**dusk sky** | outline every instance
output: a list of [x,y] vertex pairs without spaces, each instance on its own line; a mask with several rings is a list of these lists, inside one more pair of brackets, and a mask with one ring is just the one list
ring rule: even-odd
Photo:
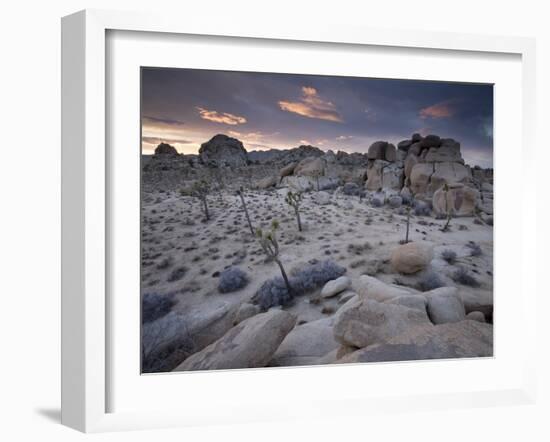
[[432,133],[459,141],[466,164],[493,167],[493,85],[346,77],[280,74],[178,69],[142,68],[142,153],[151,153],[161,141],[173,144],[180,153],[197,153],[201,144],[219,133],[238,138],[248,151],[274,148],[285,149],[309,143],[324,150],[354,152],[366,152],[371,143],[378,140],[390,141],[395,144],[417,132],[425,135]]

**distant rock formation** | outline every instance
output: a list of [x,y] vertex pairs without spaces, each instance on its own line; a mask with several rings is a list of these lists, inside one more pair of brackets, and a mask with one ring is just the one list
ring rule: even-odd
[[171,145],[167,143],[161,142],[156,148],[154,152],[155,155],[178,155],[178,153],[176,149]]
[[[448,208],[456,216],[470,215],[481,212],[492,216],[493,190],[493,170],[467,166],[462,156],[460,143],[452,138],[445,138],[432,134],[425,136],[415,133],[410,138],[397,143],[397,147],[387,141],[377,141],[371,144],[366,153],[323,150],[309,144],[290,149],[275,149],[247,152],[241,141],[220,133],[201,145],[198,155],[179,155],[174,147],[166,143],[159,144],[155,150],[155,154],[143,159],[144,183],[149,183],[155,188],[173,188],[191,179],[221,173],[218,185],[223,186],[224,181],[234,186],[243,185],[258,189],[267,189],[275,187],[287,187],[295,191],[319,191],[335,189],[348,183],[358,186],[359,195],[377,194],[382,204],[391,200],[392,196],[405,195],[407,200],[414,198],[433,209],[437,215],[443,215]],[[440,191],[446,184],[449,190],[443,195]]]
[[232,138],[222,134],[216,135],[207,142],[202,144],[199,151],[199,156],[202,163],[207,166],[218,167],[240,167],[248,165],[248,157],[247,152],[244,148],[242,142],[235,138]]

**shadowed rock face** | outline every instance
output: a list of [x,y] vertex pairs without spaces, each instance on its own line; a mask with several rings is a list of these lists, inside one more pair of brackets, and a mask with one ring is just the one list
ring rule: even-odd
[[226,166],[233,167],[239,167],[246,166],[248,162],[247,152],[240,141],[222,134],[218,134],[207,142],[202,144],[199,153],[201,161],[204,165],[216,167],[222,167]]
[[291,314],[281,310],[272,310],[265,313],[261,313],[243,321],[231,329],[221,338],[201,351],[192,355],[176,368],[175,371],[243,368],[265,367],[285,337],[294,327],[297,318]]
[[472,215],[475,209],[478,196],[477,190],[462,184],[451,184],[447,192],[443,188],[439,188],[434,194],[432,200],[435,213],[445,215],[450,214],[454,216],[465,216]]
[[400,361],[413,360],[436,359],[472,357],[488,357],[493,355],[493,325],[470,320],[464,321],[433,326],[422,326],[410,329],[406,333],[391,339],[384,343],[373,345],[356,351],[341,358],[336,362],[343,363]]
[[172,146],[169,144],[165,143],[161,143],[156,147],[155,151],[155,155],[177,155],[178,153],[176,149]]
[[431,324],[426,312],[406,307],[402,305],[382,303],[372,300],[364,299],[354,304],[338,315],[334,327],[334,333],[336,340],[345,345],[363,348],[380,342],[384,342],[409,330],[414,327]]

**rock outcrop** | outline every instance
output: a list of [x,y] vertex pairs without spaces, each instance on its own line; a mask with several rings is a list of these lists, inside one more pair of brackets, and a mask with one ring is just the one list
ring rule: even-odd
[[345,345],[360,348],[386,341],[418,326],[425,326],[431,324],[426,312],[396,304],[381,303],[373,300],[364,299],[354,304],[338,316],[334,325],[334,333],[336,340]]
[[339,359],[337,363],[380,362],[473,357],[488,357],[493,355],[493,326],[473,320],[465,320],[460,322],[437,325],[415,327],[400,335],[390,339],[385,342],[366,347],[346,355]]
[[401,245],[394,250],[391,256],[391,263],[393,268],[398,272],[404,274],[411,274],[416,273],[426,268],[429,264],[433,257],[433,249],[430,245],[417,242],[412,242]]
[[232,138],[222,134],[218,134],[207,142],[202,144],[199,150],[199,156],[203,165],[214,167],[239,167],[246,166],[248,162],[247,152],[244,148],[242,142],[234,138]]
[[432,203],[436,215],[469,216],[474,214],[478,196],[478,191],[463,184],[457,183],[448,184],[448,190],[446,190],[442,187],[435,191],[433,196]]
[[176,149],[172,145],[162,142],[155,149],[154,154],[157,155],[178,155],[178,153]]
[[266,366],[283,340],[295,325],[296,318],[288,312],[277,310],[272,310],[265,313],[260,313],[245,320],[232,328],[218,340],[199,352],[192,355],[176,368],[175,371],[224,369],[239,368],[253,368]]
[[340,345],[335,339],[333,332],[333,318],[325,318],[297,326],[286,336],[270,361],[268,366],[286,366],[315,365],[322,362],[320,358],[334,350]]

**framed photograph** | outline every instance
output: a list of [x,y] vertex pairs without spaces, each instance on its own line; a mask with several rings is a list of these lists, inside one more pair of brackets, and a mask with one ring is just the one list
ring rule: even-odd
[[416,32],[393,32],[340,26],[299,29],[249,24],[237,29],[199,19],[182,26],[176,18],[102,11],[85,11],[63,18],[62,297],[62,422],[85,432],[346,415],[420,408],[450,408],[532,402],[534,393],[534,322],[524,312],[537,301],[526,250],[535,247],[533,190],[521,183],[533,162],[532,118],[534,106],[534,42],[530,39]]

